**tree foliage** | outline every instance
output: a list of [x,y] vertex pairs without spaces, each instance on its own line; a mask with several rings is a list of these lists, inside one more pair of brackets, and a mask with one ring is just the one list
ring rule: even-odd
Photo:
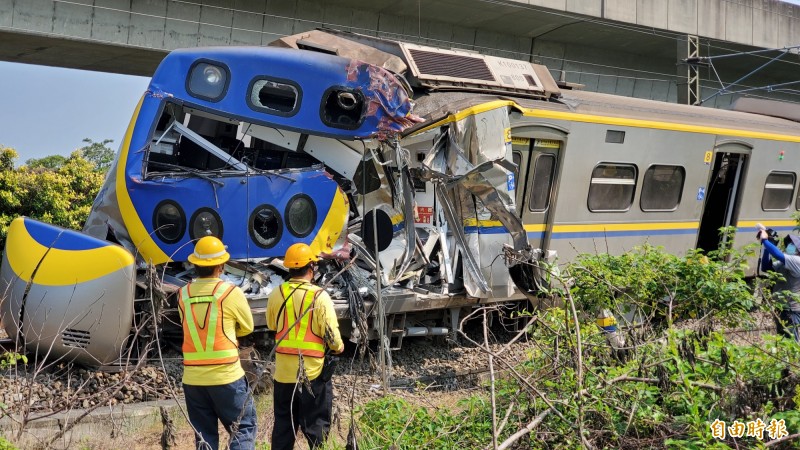
[[66,156],[60,155],[50,155],[45,157],[39,158],[31,158],[26,161],[26,165],[30,168],[42,168],[47,169],[56,170],[65,164],[67,160]]
[[[6,232],[11,221],[20,216],[25,216],[67,228],[80,230],[85,222],[94,199],[102,184],[105,174],[98,168],[105,161],[104,157],[90,161],[86,159],[82,149],[76,150],[60,164],[48,165],[57,159],[48,157],[38,160],[32,165],[24,165],[18,168],[14,168],[14,161],[19,157],[14,149],[0,147],[0,243],[4,246]],[[93,158],[103,153],[98,151]],[[42,163],[43,160],[51,162]]]
[[95,166],[95,170],[104,172],[109,169],[115,157],[115,151],[107,145],[113,142],[114,140],[106,139],[101,142],[95,142],[88,138],[83,139],[83,141],[86,145],[78,150],[81,151],[83,158]]

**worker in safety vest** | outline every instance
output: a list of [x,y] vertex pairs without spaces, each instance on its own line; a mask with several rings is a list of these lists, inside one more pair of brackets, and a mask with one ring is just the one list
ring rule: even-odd
[[214,236],[206,236],[198,240],[193,253],[187,258],[195,267],[198,278],[182,288],[179,295],[179,311],[183,328],[183,352],[184,362],[183,385],[189,420],[195,431],[196,449],[219,449],[218,420],[230,434],[229,449],[254,449],[257,426],[253,399],[240,362],[237,338],[252,333],[254,328],[253,317],[244,294],[240,288],[220,279],[224,264],[231,257],[222,242]]
[[299,427],[312,449],[322,447],[330,428],[333,393],[331,378],[333,367],[325,362],[325,348],[340,354],[344,349],[332,300],[325,290],[312,283],[318,259],[307,244],[297,243],[288,248],[283,264],[289,269],[290,279],[270,294],[267,305],[266,319],[268,328],[276,332],[276,364],[274,376],[274,413],[275,421],[271,441],[273,450],[291,450],[294,446],[296,433]]

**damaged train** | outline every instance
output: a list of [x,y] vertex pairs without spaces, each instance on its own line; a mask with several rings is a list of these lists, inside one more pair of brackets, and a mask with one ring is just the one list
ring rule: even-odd
[[[364,340],[385,332],[396,349],[404,337],[452,334],[465,310],[489,303],[534,300],[543,280],[537,262],[569,259],[580,252],[621,252],[648,241],[677,253],[696,247],[711,251],[720,245],[719,228],[730,225],[752,233],[759,222],[779,231],[793,228],[789,213],[800,209],[796,178],[800,159],[800,111],[747,97],[727,111],[586,92],[556,81],[546,67],[533,63],[454,49],[443,49],[332,30],[316,30],[276,40],[268,47],[224,47],[175,50],[163,59],[135,110],[115,160],[81,233],[22,217],[11,223],[0,271],[3,287],[0,319],[7,333],[28,349],[93,366],[111,367],[139,353],[143,341],[175,332],[176,292],[194,276],[187,258],[196,239],[210,234],[222,238],[232,256],[223,276],[244,289],[259,330],[264,330],[266,298],[287,273],[280,259],[291,244],[304,241],[322,256],[319,282],[331,293],[344,336]],[[749,232],[733,236],[735,246],[745,245]]]

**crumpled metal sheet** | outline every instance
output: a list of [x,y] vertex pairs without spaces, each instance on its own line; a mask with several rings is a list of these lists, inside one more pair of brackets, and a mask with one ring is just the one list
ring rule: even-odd
[[366,95],[367,107],[367,116],[377,118],[376,127],[379,131],[374,136],[380,140],[385,140],[423,120],[412,113],[413,104],[406,89],[395,76],[385,69],[357,60],[352,60],[347,67],[347,80],[355,83],[362,88],[361,92]]
[[311,49],[315,47],[320,50],[326,50],[339,56],[362,61],[387,69],[394,73],[404,73],[408,67],[402,58],[378,49],[373,46],[364,45],[351,39],[347,39],[321,30],[312,30],[302,33],[283,37],[268,44],[268,46],[301,49]]
[[399,198],[402,198],[402,205],[406,246],[405,253],[402,261],[397,270],[397,278],[401,278],[408,268],[415,253],[417,240],[416,231],[416,227],[414,221],[414,192],[410,177],[409,166],[410,168],[410,156],[408,152],[400,146],[399,142],[395,140],[395,157],[400,176],[400,179],[397,187],[400,192]]
[[[435,142],[422,164],[422,177],[439,185],[436,190],[437,200],[441,203],[456,245],[464,254],[465,287],[470,295],[478,296],[483,292],[503,296],[512,295],[513,289],[505,267],[495,267],[507,239],[505,234],[480,234],[481,224],[491,220],[500,222],[512,239],[514,250],[528,247],[527,234],[521,219],[516,215],[515,195],[514,164],[508,159],[510,154],[510,123],[508,108],[499,107],[452,121]],[[475,223],[479,231],[473,235],[464,233],[465,223]]]
[[516,214],[514,197],[512,197],[513,191],[507,189],[508,174],[513,174],[514,164],[506,159],[484,162],[456,181],[452,182],[461,186],[480,200],[484,207],[490,211],[496,219],[500,221],[512,237],[515,251],[528,246],[527,233],[521,220]]
[[511,145],[510,132],[510,120],[506,106],[467,116],[460,120],[452,122],[449,127],[454,139],[465,152],[466,158],[474,164],[505,158]]
[[456,246],[460,251],[464,261],[465,271],[465,277],[464,281],[467,292],[470,296],[477,297],[484,296],[491,292],[491,288],[485,278],[475,257],[474,247],[471,249],[464,234],[463,227],[459,222],[454,209],[445,188],[442,184],[437,184],[436,188],[436,195],[438,200],[441,204],[443,215],[452,233],[455,240]]

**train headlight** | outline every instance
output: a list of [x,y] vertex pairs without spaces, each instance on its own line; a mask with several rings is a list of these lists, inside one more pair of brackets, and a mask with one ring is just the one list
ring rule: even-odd
[[192,96],[212,101],[217,101],[224,97],[229,81],[229,73],[226,67],[221,65],[203,61],[199,61],[194,64],[190,70],[189,76],[187,80],[187,90]]
[[213,235],[221,239],[223,235],[223,226],[219,215],[213,210],[209,208],[199,208],[192,216],[190,220],[190,235],[192,239],[198,239],[205,236]]
[[174,200],[164,200],[157,205],[154,211],[153,218],[153,228],[157,237],[164,242],[170,244],[175,243],[181,240],[185,232],[186,226],[186,217],[182,208]]
[[248,229],[252,240],[257,245],[262,248],[270,248],[274,246],[279,242],[282,235],[283,226],[280,214],[272,205],[263,204],[257,207],[250,216]]
[[284,216],[285,216],[288,230],[297,237],[304,237],[309,235],[316,225],[317,217],[317,212],[313,201],[307,194],[298,194],[291,198],[287,205]]

